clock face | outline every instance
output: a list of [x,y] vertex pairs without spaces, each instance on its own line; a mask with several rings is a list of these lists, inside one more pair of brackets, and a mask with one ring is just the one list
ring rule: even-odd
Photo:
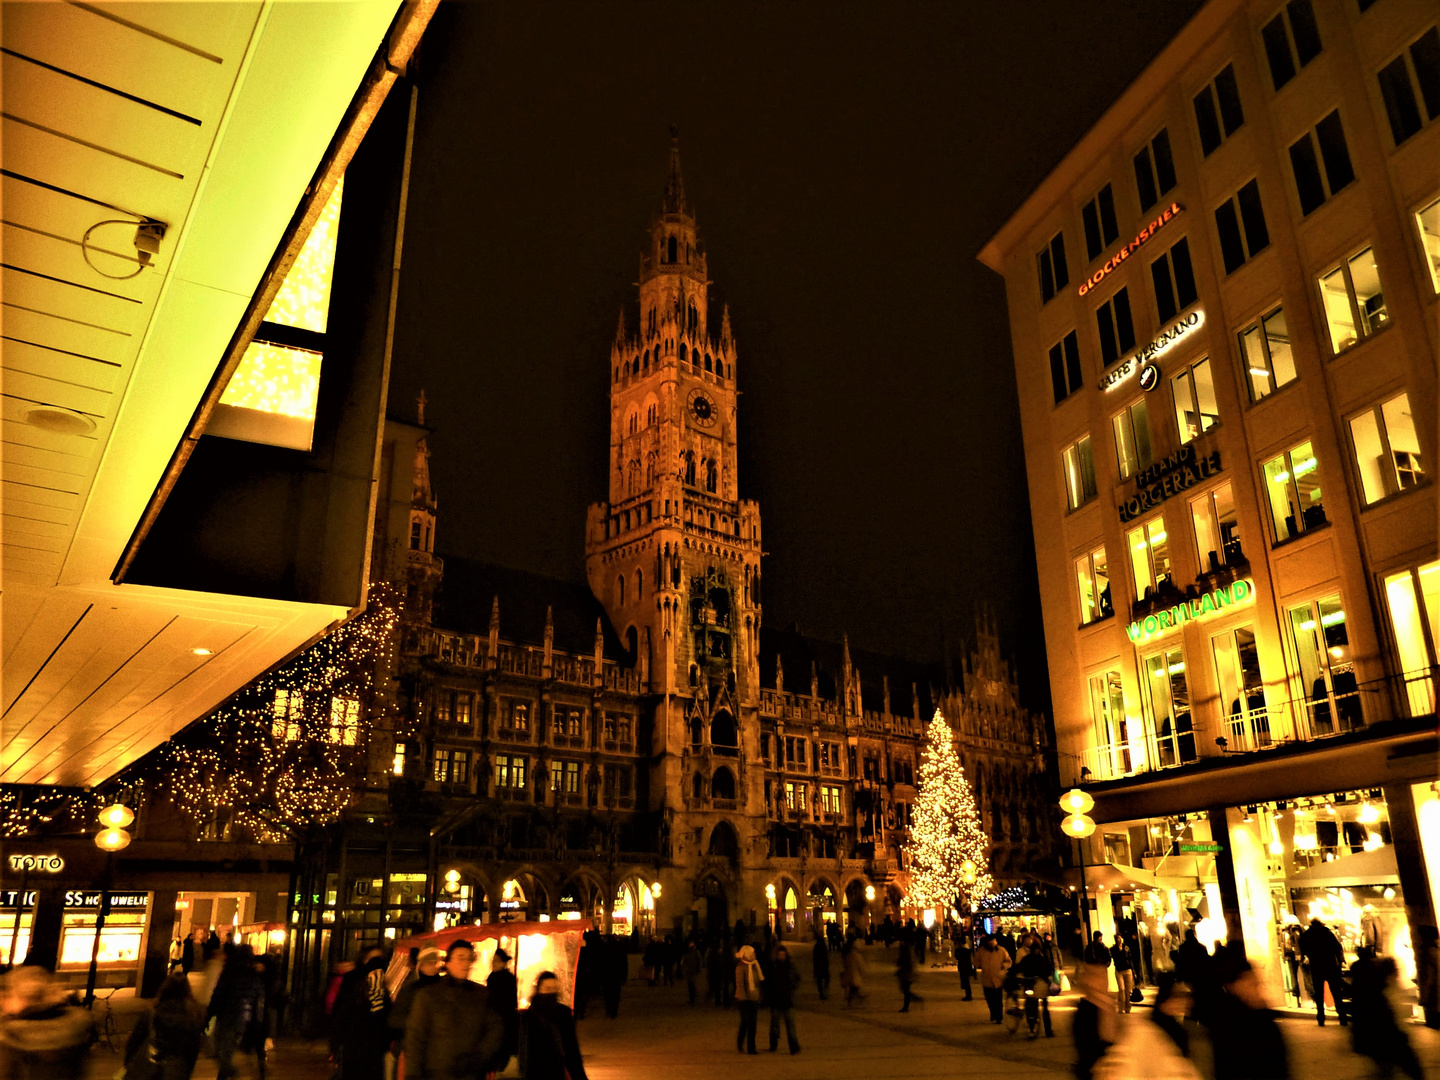
[[711,427],[715,422],[718,415],[718,410],[713,400],[702,390],[696,389],[691,392],[688,402],[688,411],[693,423],[702,427]]

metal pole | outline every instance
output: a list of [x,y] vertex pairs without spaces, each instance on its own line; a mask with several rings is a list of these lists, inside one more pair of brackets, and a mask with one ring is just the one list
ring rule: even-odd
[[[14,967],[18,943],[18,937],[25,897],[28,874],[28,864],[22,866],[19,890],[16,897],[14,921],[8,959],[8,967]],[[32,915],[32,929],[34,920]]]
[[1077,840],[1077,849],[1079,853],[1079,861],[1081,892],[1080,898],[1082,922],[1084,929],[1084,945],[1088,945],[1091,936],[1089,911],[1088,892],[1085,879],[1085,858],[1083,844],[1083,840]]
[[109,907],[109,892],[111,884],[114,857],[113,852],[107,852],[105,870],[96,921],[96,925],[88,971],[84,1003],[87,1008],[93,1006],[98,970],[98,957],[101,935]]

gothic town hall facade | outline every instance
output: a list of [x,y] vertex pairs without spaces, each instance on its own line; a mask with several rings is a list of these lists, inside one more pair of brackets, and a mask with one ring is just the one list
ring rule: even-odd
[[344,920],[355,945],[398,923],[584,917],[617,932],[668,932],[770,920],[785,935],[807,934],[817,920],[849,922],[902,914],[907,882],[905,844],[926,726],[938,706],[949,723],[993,841],[993,870],[1003,884],[1054,861],[1045,777],[1050,749],[1044,718],[1023,709],[993,628],[984,617],[957,676],[764,625],[761,508],[740,496],[737,445],[739,352],[728,311],[709,310],[707,264],[673,146],[662,204],[640,262],[638,311],[625,312],[609,351],[609,499],[589,506],[586,523],[587,588],[434,553],[438,511],[424,426],[389,422],[371,576],[403,586],[407,602],[377,743],[370,793],[346,823],[340,847],[310,851],[313,882],[296,890],[348,909]]

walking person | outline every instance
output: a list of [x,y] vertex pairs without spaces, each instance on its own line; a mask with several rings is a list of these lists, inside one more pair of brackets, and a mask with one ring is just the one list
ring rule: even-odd
[[924,998],[913,992],[912,988],[916,978],[916,960],[909,941],[902,941],[897,958],[897,976],[902,994],[902,1005],[899,1012],[908,1012],[912,1001],[924,1002]]
[[989,1011],[990,1023],[1003,1023],[1003,989],[1007,972],[1011,965],[1011,960],[1007,951],[999,946],[993,936],[985,935],[976,954],[981,986]]
[[1022,987],[1030,992],[1025,997],[1025,1014],[1029,1030],[1029,1038],[1034,1039],[1038,1036],[1037,1025],[1043,1018],[1043,1030],[1047,1038],[1053,1038],[1053,1030],[1048,1001],[1054,969],[1047,950],[1039,939],[1032,937],[1029,941],[1029,948],[1014,967],[1015,974],[1022,980]]
[[1291,1076],[1286,1045],[1274,1013],[1266,999],[1260,980],[1244,957],[1232,946],[1219,960],[1221,992],[1216,994],[1208,1014],[1215,1080],[1288,1080]]
[[813,976],[816,984],[818,996],[822,1001],[827,999],[830,980],[830,948],[828,940],[817,932],[812,953],[812,964]]
[[952,934],[952,944],[963,994],[962,1000],[968,1001],[972,1000],[971,980],[974,973],[974,962],[969,933],[965,927],[957,925]]
[[706,974],[707,996],[716,1007],[723,1007],[725,978],[724,969],[726,962],[722,942],[714,941],[709,944],[706,960]]
[[701,955],[696,943],[692,938],[688,943],[680,962],[680,973],[686,984],[689,1004],[695,1006],[697,999],[697,982],[703,966]]
[[864,962],[857,945],[856,936],[853,932],[847,936],[841,952],[842,964],[842,986],[845,991],[845,1000],[847,1008],[857,1001],[863,1001],[867,996],[863,988],[864,976]]
[[628,979],[628,948],[623,939],[612,936],[606,941],[603,956],[601,974],[602,991],[607,1019],[617,1019],[623,985]]
[[133,1028],[125,1048],[125,1080],[190,1080],[199,1056],[205,1021],[203,1009],[194,998],[188,981],[183,972],[166,977],[159,988],[155,1005]]
[[490,1008],[505,1022],[505,1037],[499,1058],[502,1067],[516,1051],[518,1036],[518,986],[515,974],[510,971],[508,965],[511,958],[506,950],[498,947],[492,959],[491,971],[486,982]]
[[735,985],[734,998],[738,1006],[740,1015],[737,1037],[737,1051],[756,1055],[756,1033],[759,1004],[762,996],[764,976],[756,959],[753,947],[747,945],[740,948],[734,973]]
[[770,1011],[769,1050],[774,1053],[778,1048],[780,1024],[784,1024],[789,1051],[793,1055],[800,1051],[793,1010],[794,992],[800,982],[800,973],[796,970],[784,943],[779,943],[775,950],[769,976],[765,981],[766,1001]]
[[70,1003],[67,993],[44,968],[22,965],[11,970],[5,978],[4,993],[0,1000],[0,1077],[9,1080],[79,1080],[84,1069],[92,1018],[87,1011]]
[[1112,961],[1111,950],[1105,945],[1103,932],[1097,930],[1093,932],[1091,942],[1086,946],[1083,956],[1084,962],[1088,965],[1093,965],[1108,969]]
[[1353,967],[1353,995],[1351,1010],[1353,1044],[1356,1053],[1368,1057],[1374,1062],[1376,1080],[1390,1080],[1397,1071],[1412,1080],[1423,1080],[1423,1069],[1399,1019],[1410,1012],[1409,1005],[1398,1001],[1398,969],[1393,957],[1364,960]]
[[518,1047],[521,1075],[528,1080],[587,1080],[572,1011],[560,1002],[560,981],[553,972],[545,971],[540,974],[519,1034]]
[[1344,962],[1343,950],[1333,931],[1318,918],[1312,918],[1310,925],[1300,936],[1299,947],[1302,956],[1308,964],[1319,1027],[1325,1025],[1325,985],[1330,987],[1335,1009],[1341,1026],[1348,1024],[1340,973]]
[[1095,1067],[1116,1039],[1117,1023],[1114,998],[1109,994],[1106,972],[1096,966],[1083,967],[1077,975],[1076,982],[1082,996],[1076,1007],[1072,1030],[1077,1053],[1076,1074],[1077,1080],[1091,1080]]
[[504,1021],[490,1008],[487,988],[469,978],[476,953],[472,944],[462,939],[451,942],[446,954],[446,973],[441,979],[416,991],[405,1031],[404,1064],[406,1080],[475,1080],[493,1070],[505,1037]]
[[1133,993],[1135,989],[1135,957],[1129,945],[1123,937],[1117,937],[1115,947],[1111,955],[1117,983],[1117,1004],[1119,1013],[1127,1013],[1131,1011]]
[[339,1066],[339,1080],[383,1080],[385,1055],[390,1045],[388,1015],[392,1003],[385,979],[387,964],[386,955],[380,947],[371,945],[362,951],[358,966],[341,988],[332,1015],[331,1047]]
[[[222,969],[207,1007],[206,1019],[215,1019],[214,1040],[218,1069],[217,1080],[225,1080],[238,1075],[233,1060],[235,1052],[256,1052],[254,1023],[264,1020],[264,982],[255,970],[253,953],[248,945],[240,945],[234,949]],[[257,1052],[257,1070],[262,1079],[265,1072],[263,1035]]]
[[406,1028],[416,995],[422,989],[439,981],[442,977],[439,971],[440,952],[435,947],[429,946],[416,952],[414,975],[405,981],[396,996],[388,1017],[392,1056],[398,1059],[403,1049]]

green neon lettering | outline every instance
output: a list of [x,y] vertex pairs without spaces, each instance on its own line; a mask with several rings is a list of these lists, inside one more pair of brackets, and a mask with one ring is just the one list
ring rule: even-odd
[[1155,615],[1151,614],[1146,616],[1143,621],[1143,625],[1146,635],[1149,636],[1158,632],[1159,624]]
[[1143,634],[1141,625],[1137,622],[1128,625],[1127,629],[1127,633],[1131,642],[1136,642],[1140,640]]
[[1199,614],[1203,615],[1208,612],[1214,612],[1216,609],[1216,604],[1214,594],[1208,593],[1199,600],[1200,609]]
[[1243,579],[1233,583],[1233,602],[1238,603],[1242,602],[1249,596],[1251,589],[1249,581]]

